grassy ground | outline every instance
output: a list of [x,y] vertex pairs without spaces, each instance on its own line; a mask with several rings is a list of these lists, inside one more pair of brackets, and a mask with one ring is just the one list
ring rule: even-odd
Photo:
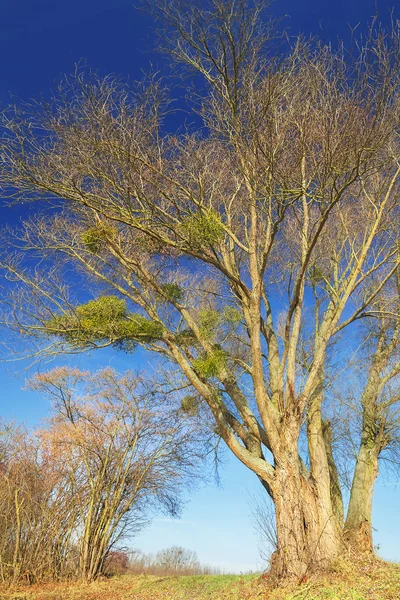
[[323,577],[313,576],[299,585],[293,585],[274,590],[268,588],[268,578],[255,575],[238,576],[234,575],[170,577],[140,576],[126,575],[89,584],[48,584],[28,587],[20,586],[9,589],[0,587],[0,600],[400,600],[400,565],[394,565],[378,561],[369,561],[357,564],[340,561],[331,572]]

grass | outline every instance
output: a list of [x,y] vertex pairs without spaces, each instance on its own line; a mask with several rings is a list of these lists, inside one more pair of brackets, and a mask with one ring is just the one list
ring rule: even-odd
[[268,585],[268,577],[256,575],[206,575],[202,576],[160,577],[144,575],[125,575],[95,582],[91,584],[79,583],[56,583],[8,588],[0,588],[0,600],[400,600],[400,566],[373,559],[355,562],[338,561],[332,570],[323,576],[314,575],[299,585],[292,585],[271,590]]
[[259,587],[258,576],[250,575],[243,576],[229,575],[177,576],[158,577],[149,575],[124,575],[87,584],[83,583],[45,584],[27,587],[21,586],[8,590],[0,590],[0,600],[241,600],[247,598],[252,598],[252,588]]

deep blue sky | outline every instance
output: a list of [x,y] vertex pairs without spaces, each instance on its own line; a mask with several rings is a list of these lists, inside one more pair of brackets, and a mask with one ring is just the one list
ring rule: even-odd
[[[159,66],[163,63],[152,50],[154,46],[154,29],[150,18],[135,9],[131,0],[0,0],[0,55],[1,59],[0,102],[7,102],[10,94],[26,99],[49,90],[62,74],[73,70],[74,64],[84,59],[92,67],[106,73],[112,72],[139,79],[142,68],[147,68],[150,60]],[[318,34],[326,41],[348,36],[350,26],[367,23],[378,9],[382,19],[387,20],[390,7],[399,4],[399,0],[275,0],[270,11],[277,16],[289,15],[283,22],[291,33]]]
[[[151,61],[156,68],[162,68],[165,61],[154,52],[154,25],[149,17],[136,11],[131,0],[0,0],[0,106],[7,104],[11,98],[16,102],[48,93],[63,73],[71,73],[76,63],[83,61],[104,74],[112,72],[134,80],[140,78],[142,69],[147,69]],[[177,543],[197,551],[201,559],[229,570],[248,570],[258,567],[257,546],[250,522],[249,494],[258,491],[258,480],[234,459],[229,459],[223,474],[223,487],[204,488],[193,495],[180,523],[160,518],[133,544],[149,552]],[[382,21],[388,22],[390,7],[394,7],[397,18],[400,13],[400,0],[276,0],[271,9],[274,16],[288,15],[284,23],[290,33],[317,34],[326,42],[349,37],[350,28],[360,23],[359,30],[364,29],[378,9]],[[395,479],[378,481],[374,507],[376,532],[375,537],[384,557],[400,560],[400,525],[398,515],[400,492]],[[32,393],[21,391],[26,373],[20,371],[12,378],[10,371],[17,371],[15,366],[0,367],[0,416],[25,420],[29,426],[37,424],[49,409],[46,401]],[[83,367],[96,369],[106,363],[122,369],[134,366],[138,360],[106,352],[77,359]],[[0,215],[10,221],[8,210],[2,209]]]

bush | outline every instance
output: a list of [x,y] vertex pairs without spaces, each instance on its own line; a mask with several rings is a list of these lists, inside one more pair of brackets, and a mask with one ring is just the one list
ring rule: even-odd
[[119,575],[123,574],[127,572],[129,568],[129,558],[127,553],[122,551],[111,551],[107,556],[104,566],[104,574],[110,576]]

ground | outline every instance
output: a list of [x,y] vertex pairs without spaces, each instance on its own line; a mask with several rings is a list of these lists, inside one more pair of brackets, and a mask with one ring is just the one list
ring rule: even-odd
[[35,585],[29,587],[20,585],[12,588],[0,587],[0,600],[400,600],[400,565],[392,564],[377,560],[351,561],[339,560],[330,573],[323,576],[315,575],[303,581],[273,590],[268,586],[268,576],[252,575],[243,575],[160,577],[141,575],[125,575],[102,580],[91,584],[65,583]]

